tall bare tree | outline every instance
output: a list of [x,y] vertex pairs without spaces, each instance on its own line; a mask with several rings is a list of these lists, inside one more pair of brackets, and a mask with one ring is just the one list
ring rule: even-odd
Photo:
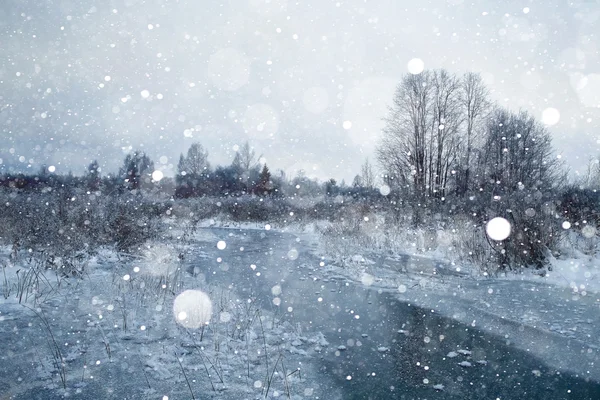
[[458,96],[460,82],[458,78],[444,70],[437,70],[432,73],[433,97],[433,104],[430,140],[429,175],[429,186],[431,195],[437,197],[445,196],[449,180],[449,173],[457,158],[459,143],[458,133],[462,118]]
[[208,161],[208,153],[200,143],[193,143],[188,150],[185,158],[182,153],[178,166],[178,171],[180,174],[185,171],[185,174],[189,176],[199,176],[207,173],[210,168],[210,165]]
[[364,163],[361,167],[361,172],[358,186],[361,186],[366,188],[371,189],[375,186],[375,175],[372,167],[367,157]]
[[181,153],[178,165],[178,172],[176,177],[176,181],[178,186],[178,196],[187,197],[201,195],[206,193],[210,190],[207,186],[207,178],[210,173],[210,165],[208,161],[208,153],[200,143],[193,143],[188,150],[186,157]]
[[239,156],[239,161],[242,171],[246,172],[254,168],[258,168],[258,158],[255,151],[249,144],[250,143],[246,141],[244,145],[240,148],[238,152]]
[[460,175],[457,189],[459,194],[465,194],[470,188],[471,178],[473,167],[473,161],[474,149],[482,135],[485,125],[484,121],[491,111],[491,103],[489,99],[489,92],[484,83],[480,75],[475,73],[467,73],[462,78],[460,85],[460,94],[459,99],[464,119],[464,146],[463,159],[461,162]]
[[397,89],[387,118],[382,141],[377,150],[377,158],[385,173],[394,178],[397,185],[406,188],[419,197],[429,196],[442,198],[446,194],[450,180],[451,171],[457,160],[461,143],[459,132],[463,117],[459,99],[460,79],[444,70],[422,72],[417,75],[408,75],[403,78]]
[[426,133],[429,127],[431,115],[431,74],[428,70],[416,75],[406,75],[396,89],[391,107],[388,115],[385,119],[386,124],[383,131],[383,135],[381,143],[377,150],[377,159],[387,174],[392,177],[397,187],[409,190],[419,196],[425,195],[427,172],[427,156]]

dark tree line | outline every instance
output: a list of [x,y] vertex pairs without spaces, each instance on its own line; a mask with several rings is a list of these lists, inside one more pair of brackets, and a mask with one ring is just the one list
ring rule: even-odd
[[82,188],[90,192],[100,192],[107,194],[141,193],[158,190],[178,198],[213,197],[252,195],[263,197],[279,197],[288,196],[313,197],[322,195],[333,196],[371,197],[379,194],[375,186],[372,168],[367,161],[363,167],[362,178],[357,178],[350,188],[343,181],[340,185],[333,179],[321,183],[307,177],[302,170],[292,179],[280,170],[273,173],[266,164],[261,164],[255,151],[247,142],[236,152],[230,165],[213,167],[208,160],[209,154],[200,143],[193,143],[185,154],[181,154],[177,166],[177,172],[172,186],[169,183],[172,178],[164,178],[159,181],[153,181],[154,163],[145,152],[136,150],[126,155],[117,173],[104,175],[99,163],[96,159],[89,165],[81,176],[76,176],[71,173],[64,175],[49,172],[47,166],[42,166],[38,174],[25,174],[21,173],[0,175],[0,187],[27,190],[41,190],[59,187]]
[[261,166],[254,150],[247,141],[236,153],[230,166],[222,166],[212,169],[208,160],[208,153],[200,143],[193,143],[185,156],[181,154],[178,165],[176,179],[176,197],[182,198],[217,195],[236,196],[247,194],[252,194],[260,196],[267,196],[278,195],[281,184],[280,180],[273,178],[267,165]]

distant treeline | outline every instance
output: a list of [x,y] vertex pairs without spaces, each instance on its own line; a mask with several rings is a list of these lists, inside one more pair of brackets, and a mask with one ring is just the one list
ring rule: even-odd
[[200,143],[193,143],[186,154],[181,154],[178,164],[175,178],[163,177],[161,172],[156,170],[153,162],[148,155],[141,151],[134,151],[126,156],[118,173],[102,175],[98,161],[93,161],[87,168],[84,175],[78,176],[71,174],[56,174],[43,165],[37,173],[10,173],[0,174],[0,187],[23,190],[40,191],[56,188],[80,188],[90,192],[100,192],[104,194],[116,194],[128,192],[143,193],[153,192],[165,194],[177,198],[210,197],[236,197],[247,195],[267,197],[300,196],[300,197],[335,196],[341,195],[363,198],[381,197],[379,189],[375,187],[375,176],[367,159],[363,166],[361,175],[357,175],[350,187],[343,180],[339,185],[335,179],[330,179],[323,183],[307,177],[301,170],[294,178],[289,178],[284,171],[279,170],[273,175],[266,163],[262,163],[254,151],[247,142],[239,149],[230,165],[213,168],[208,161],[208,154]]

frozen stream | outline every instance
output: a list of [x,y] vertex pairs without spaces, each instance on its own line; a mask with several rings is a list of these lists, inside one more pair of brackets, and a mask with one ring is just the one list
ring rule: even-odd
[[[291,316],[300,329],[304,327],[323,332],[330,344],[323,354],[319,370],[344,391],[344,398],[420,398],[568,398],[587,399],[600,398],[600,384],[590,379],[583,379],[550,366],[529,352],[517,348],[504,338],[454,320],[399,300],[391,293],[321,274],[318,260],[294,235],[252,230],[211,229],[205,231],[206,240],[198,249],[203,256],[189,266],[205,274],[208,282],[231,287],[241,296],[256,297],[263,308],[276,309]],[[572,354],[556,355],[566,360],[580,360],[581,364],[595,365],[594,360],[577,345],[557,336],[549,344],[571,349]],[[498,333],[511,321],[488,315],[487,327],[498,325]],[[451,307],[452,297],[441,293],[436,301]],[[227,249],[217,251],[214,238],[226,241]],[[531,290],[530,286],[515,282],[515,290]],[[274,296],[272,288],[280,285],[282,294]],[[544,336],[540,334],[538,346],[544,347]],[[278,307],[272,304],[277,296],[282,302]],[[522,328],[526,335],[531,328]]]

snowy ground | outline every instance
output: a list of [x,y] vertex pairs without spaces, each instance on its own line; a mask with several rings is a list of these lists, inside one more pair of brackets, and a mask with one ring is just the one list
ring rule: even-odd
[[[137,259],[118,259],[114,253],[105,251],[90,260],[83,280],[61,277],[23,259],[14,263],[8,262],[8,248],[1,254],[4,261],[2,293],[0,300],[0,341],[3,349],[0,370],[0,391],[3,399],[51,399],[66,397],[98,399],[109,398],[139,399],[240,398],[337,398],[332,390],[324,397],[323,379],[316,379],[318,372],[311,369],[310,360],[329,345],[320,332],[297,328],[291,316],[259,308],[251,296],[240,298],[231,289],[207,284],[201,264],[188,274],[185,262],[179,262],[175,246],[153,243],[144,256]],[[194,301],[182,307],[190,314],[198,310],[208,315],[209,323],[190,326],[179,319],[179,309],[174,309],[175,296],[189,289],[200,290],[209,296],[211,304]]]

